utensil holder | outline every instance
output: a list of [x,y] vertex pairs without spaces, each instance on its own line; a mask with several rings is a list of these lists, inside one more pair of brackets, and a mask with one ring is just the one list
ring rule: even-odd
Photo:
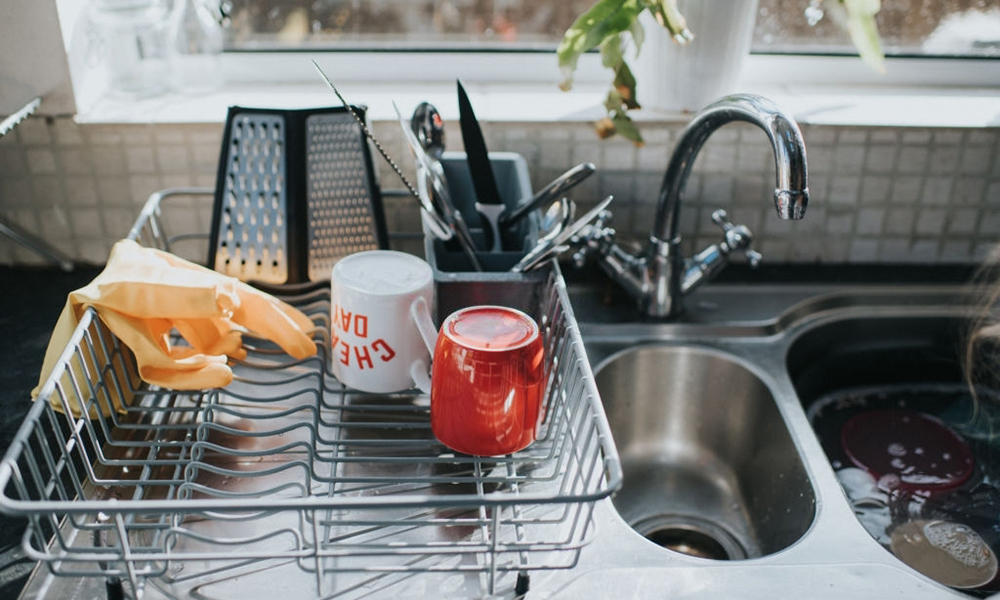
[[[475,271],[456,240],[441,241],[425,228],[425,257],[433,269],[437,292],[437,318],[439,322],[456,310],[476,304],[488,303],[509,306],[526,312],[537,303],[548,279],[548,269],[543,268],[527,273],[516,273],[509,271],[537,242],[539,235],[539,211],[533,211],[505,230],[501,230],[502,250],[497,253],[478,249],[475,254],[484,271]],[[484,247],[486,238],[484,228],[489,226],[475,208],[476,197],[465,152],[444,152],[441,161],[454,205],[463,214],[477,247]],[[533,195],[527,164],[522,155],[511,152],[489,152],[490,158],[502,201],[509,211]]]

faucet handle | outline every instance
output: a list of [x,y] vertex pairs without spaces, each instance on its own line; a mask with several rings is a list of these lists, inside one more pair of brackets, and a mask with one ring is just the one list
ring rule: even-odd
[[711,220],[723,230],[724,238],[722,252],[725,256],[734,251],[743,253],[751,267],[757,267],[763,257],[760,253],[751,248],[753,233],[744,225],[734,225],[728,218],[727,212],[720,208],[711,214]]
[[588,225],[569,241],[576,249],[572,257],[572,264],[577,268],[582,268],[591,254],[605,254],[614,242],[616,233],[614,229],[608,226],[614,216],[610,210],[602,210],[597,216],[595,220]]

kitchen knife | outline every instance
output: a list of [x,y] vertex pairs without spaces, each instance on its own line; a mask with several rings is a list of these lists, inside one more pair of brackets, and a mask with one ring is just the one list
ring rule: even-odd
[[457,81],[460,124],[469,168],[477,201],[475,205],[483,221],[488,238],[488,249],[494,253],[501,250],[498,220],[504,209],[480,125],[476,117],[466,92],[461,82]]

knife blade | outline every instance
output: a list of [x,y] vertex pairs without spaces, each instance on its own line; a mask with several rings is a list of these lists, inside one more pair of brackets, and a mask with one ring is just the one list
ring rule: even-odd
[[498,220],[504,208],[490,160],[482,130],[465,89],[460,80],[457,82],[460,123],[467,160],[477,201],[476,206],[484,223],[484,227],[492,239],[488,240],[489,249],[495,252],[501,249]]

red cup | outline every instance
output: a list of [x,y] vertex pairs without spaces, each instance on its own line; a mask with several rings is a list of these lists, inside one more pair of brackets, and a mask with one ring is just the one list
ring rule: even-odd
[[535,440],[540,417],[544,385],[544,349],[538,326],[531,317],[515,309],[498,306],[474,306],[454,312],[442,324],[434,350],[430,393],[432,431],[439,441],[457,452],[479,456],[495,456],[509,454],[525,448]]

